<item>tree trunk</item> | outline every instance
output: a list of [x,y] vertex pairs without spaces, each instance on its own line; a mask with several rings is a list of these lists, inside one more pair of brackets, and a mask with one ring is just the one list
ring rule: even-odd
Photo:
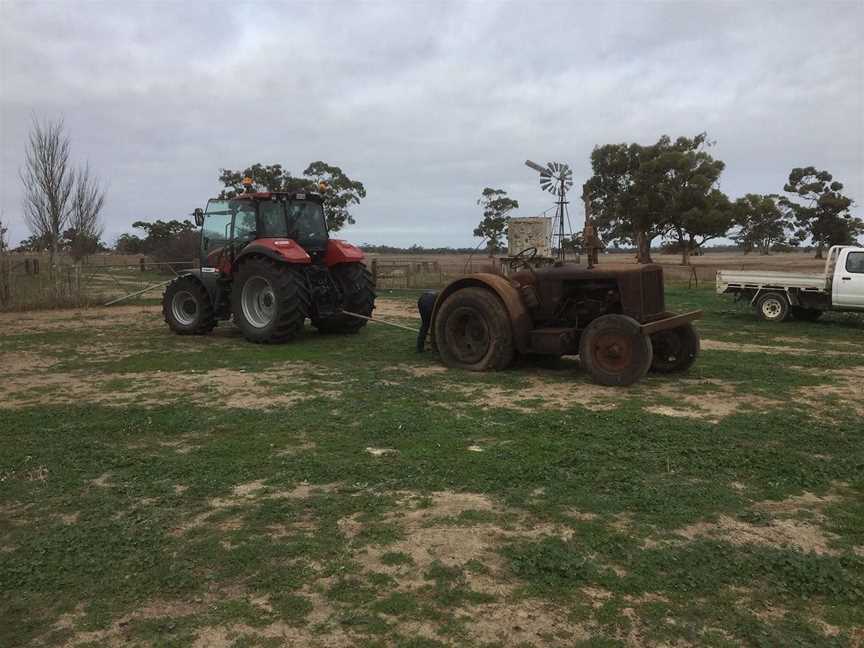
[[653,263],[650,252],[650,240],[645,232],[641,230],[635,230],[635,236],[637,247],[637,260],[639,264]]
[[817,245],[815,259],[820,259],[818,260],[824,259],[824,243],[820,242]]

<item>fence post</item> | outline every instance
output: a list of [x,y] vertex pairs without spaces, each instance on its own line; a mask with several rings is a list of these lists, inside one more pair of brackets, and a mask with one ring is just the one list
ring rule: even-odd
[[30,275],[31,273],[31,260],[29,259],[25,259],[24,263],[25,267],[25,274]]
[[146,268],[145,265],[145,260],[143,256],[139,258],[139,264],[140,272],[144,273]]
[[378,262],[377,258],[373,258],[371,262],[371,269],[373,281],[373,285],[377,286],[378,282]]

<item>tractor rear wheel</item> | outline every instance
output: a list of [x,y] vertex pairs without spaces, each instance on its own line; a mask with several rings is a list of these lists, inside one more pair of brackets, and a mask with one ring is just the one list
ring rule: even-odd
[[281,343],[293,340],[300,334],[309,310],[309,297],[306,283],[301,271],[288,264],[277,262],[268,258],[256,257],[242,263],[235,277],[231,298],[233,319],[247,340],[257,343]]
[[[330,269],[333,279],[342,293],[342,306],[344,310],[371,318],[375,300],[374,282],[371,273],[364,264],[357,262],[337,264]],[[340,313],[332,317],[316,319],[311,323],[322,333],[356,333],[367,324],[367,320]]]
[[471,287],[457,290],[446,298],[440,306],[434,322],[434,340],[441,357],[446,366],[476,371],[501,370],[512,364],[515,356],[512,330],[510,318],[501,300],[488,289]]
[[168,286],[163,295],[162,309],[164,319],[173,332],[183,335],[202,335],[211,332],[216,325],[216,320],[211,301],[206,289],[196,278],[187,275],[177,277]]
[[651,370],[658,373],[669,373],[686,371],[693,365],[700,349],[700,339],[698,333],[693,325],[689,323],[683,326],[658,332],[651,336],[653,355]]
[[633,384],[645,376],[652,363],[653,353],[651,340],[641,332],[638,322],[630,317],[617,314],[608,314],[597,318],[590,323],[582,333],[580,341],[580,362],[597,384],[612,386],[625,386]]

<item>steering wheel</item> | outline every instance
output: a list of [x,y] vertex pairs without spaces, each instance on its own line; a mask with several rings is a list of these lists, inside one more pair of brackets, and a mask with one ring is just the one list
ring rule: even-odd
[[514,271],[521,267],[524,267],[529,270],[533,271],[533,267],[530,262],[537,256],[538,252],[537,247],[529,247],[522,250],[509,261],[509,268]]

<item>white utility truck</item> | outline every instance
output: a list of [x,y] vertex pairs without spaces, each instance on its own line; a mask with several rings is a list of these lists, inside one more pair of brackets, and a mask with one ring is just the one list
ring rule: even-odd
[[748,299],[762,320],[779,322],[793,317],[805,321],[815,321],[826,310],[864,312],[864,248],[849,246],[832,246],[829,251],[824,270],[821,274],[767,271],[733,271],[721,270],[717,272],[716,281],[717,293],[734,293],[737,299]]

